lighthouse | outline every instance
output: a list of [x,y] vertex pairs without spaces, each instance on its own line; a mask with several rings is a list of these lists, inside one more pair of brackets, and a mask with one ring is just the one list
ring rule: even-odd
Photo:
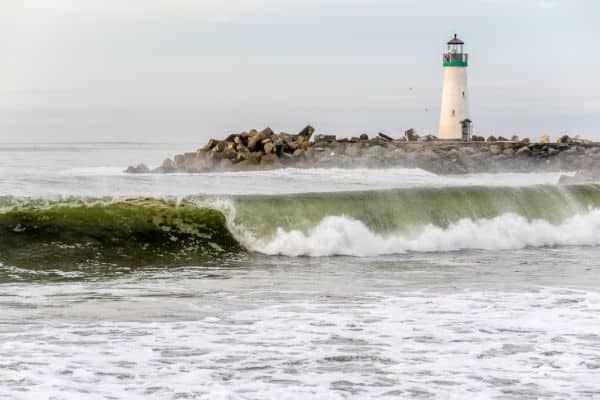
[[467,84],[467,76],[468,54],[464,53],[464,42],[458,38],[456,33],[453,38],[447,42],[448,47],[447,52],[443,54],[443,65],[444,69],[441,108],[439,127],[439,139],[462,140],[470,140],[472,129],[472,124],[469,113],[469,98]]

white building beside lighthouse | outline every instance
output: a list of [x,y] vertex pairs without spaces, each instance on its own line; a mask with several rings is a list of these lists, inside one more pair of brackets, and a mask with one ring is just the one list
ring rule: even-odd
[[458,38],[456,34],[447,44],[448,48],[447,52],[443,54],[443,63],[444,69],[443,86],[439,127],[439,134],[439,139],[470,140],[472,129],[472,123],[470,119],[469,108],[469,99],[467,83],[468,54],[463,52],[464,42]]

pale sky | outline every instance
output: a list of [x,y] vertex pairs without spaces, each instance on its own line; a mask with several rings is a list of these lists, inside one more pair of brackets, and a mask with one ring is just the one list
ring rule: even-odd
[[457,31],[470,55],[469,78],[472,117],[477,134],[532,135],[570,133],[600,139],[600,1],[592,0],[221,0],[0,0],[0,141],[198,141],[256,127],[271,126],[274,130],[295,132],[310,123],[320,132],[349,136],[365,132],[398,135],[412,126],[422,133],[437,133],[442,79],[441,57],[447,40]]

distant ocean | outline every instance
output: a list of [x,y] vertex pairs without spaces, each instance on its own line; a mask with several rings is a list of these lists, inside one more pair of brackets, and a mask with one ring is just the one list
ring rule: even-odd
[[126,166],[142,162],[155,167],[166,157],[188,149],[175,144],[121,143],[66,143],[58,144],[0,144],[0,398],[113,399],[348,399],[384,398],[503,399],[600,399],[600,185],[558,186],[559,173],[501,174],[438,176],[418,169],[318,169],[198,174],[134,175],[122,173]]

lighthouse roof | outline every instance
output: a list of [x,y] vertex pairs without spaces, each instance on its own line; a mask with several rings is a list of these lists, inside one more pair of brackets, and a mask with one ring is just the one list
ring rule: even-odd
[[454,34],[454,37],[446,44],[451,45],[464,45],[464,41],[463,41],[457,37],[457,34]]

